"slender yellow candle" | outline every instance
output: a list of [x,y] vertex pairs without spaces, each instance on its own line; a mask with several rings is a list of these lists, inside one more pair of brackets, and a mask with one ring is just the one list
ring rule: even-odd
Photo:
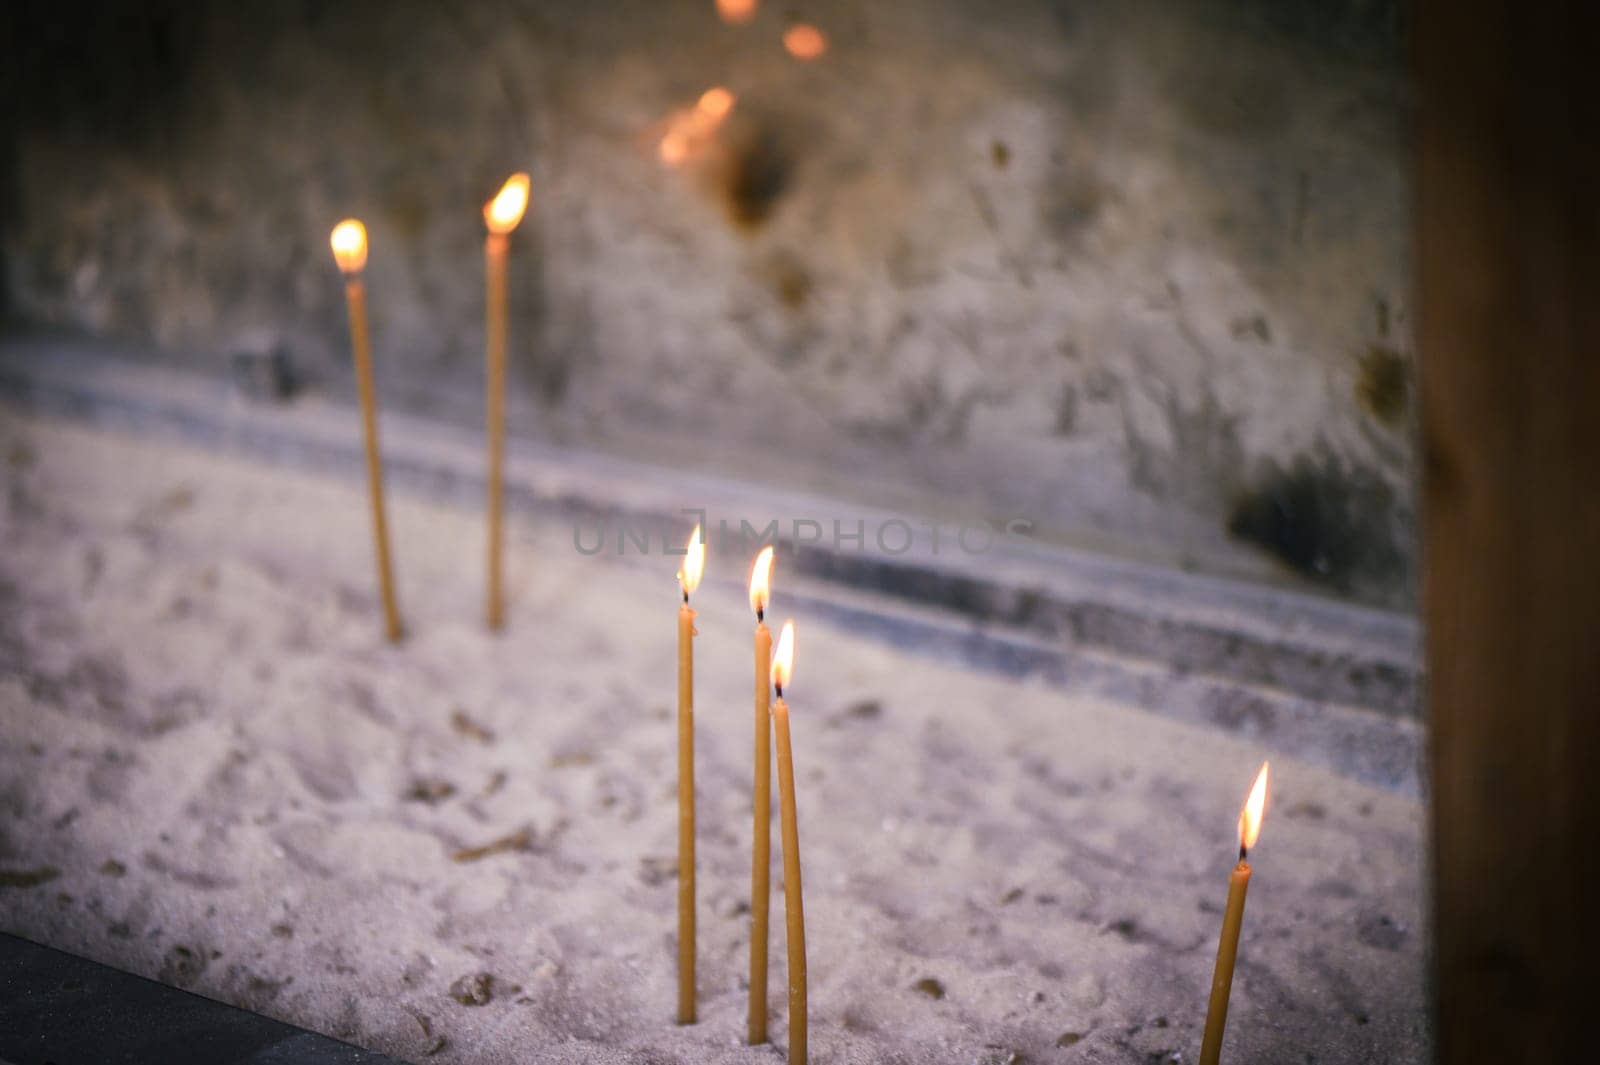
[[1258,840],[1264,810],[1268,778],[1268,763],[1263,763],[1239,818],[1239,859],[1230,877],[1229,890],[1211,989],[1199,1065],[1218,1065],[1222,1044],[1246,896],[1251,870],[1248,860],[1248,851]]
[[770,680],[771,634],[763,619],[769,600],[773,547],[766,547],[759,554],[754,565],[750,586],[750,603],[757,620],[754,637],[755,662],[753,823],[750,962],[748,1012],[748,1042],[753,1045],[767,1042],[768,1005],[767,1001],[771,797]]
[[694,774],[693,681],[693,645],[695,611],[690,608],[690,596],[700,583],[704,559],[704,544],[698,524],[688,542],[684,566],[679,575],[683,598],[678,617],[678,742],[679,750],[678,807],[679,814],[678,969],[679,981],[678,1024],[690,1024],[696,1021],[695,809]]
[[509,235],[522,220],[529,198],[530,179],[526,173],[513,174],[497,195],[483,207],[488,234],[485,246],[486,286],[486,412],[488,463],[487,624],[498,629],[503,623],[502,531],[504,423],[504,389],[506,350],[506,266]]
[[781,832],[787,941],[787,976],[789,1019],[788,1065],[803,1065],[807,1060],[808,1021],[806,959],[802,886],[794,776],[787,705],[783,696],[783,688],[791,676],[794,646],[794,627],[792,621],[785,621],[772,665],[772,680],[777,696],[771,707],[775,735],[779,783]]
[[348,218],[333,229],[330,241],[335,260],[345,278],[352,347],[361,409],[374,541],[386,635],[392,641],[399,641],[403,633],[393,583],[384,500],[376,414],[376,407],[362,273],[367,257],[366,230],[360,221]]

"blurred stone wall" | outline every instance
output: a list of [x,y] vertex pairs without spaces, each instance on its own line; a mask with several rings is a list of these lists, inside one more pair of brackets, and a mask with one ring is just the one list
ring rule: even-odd
[[[149,342],[223,373],[229,351],[267,336],[287,347],[302,378],[334,393],[349,388],[343,305],[326,238],[334,221],[357,214],[371,231],[370,296],[384,402],[467,421],[477,418],[483,366],[481,204],[515,168],[533,173],[534,203],[512,246],[513,431],[908,508],[946,518],[1031,518],[1037,535],[1224,573],[1300,581],[1369,602],[1409,607],[1416,567],[1406,80],[1401,19],[1392,0],[766,2],[742,25],[720,20],[713,0],[193,3],[51,5],[22,0],[9,10],[3,206],[6,299],[12,316]],[[739,96],[726,122],[672,167],[659,154],[671,117],[719,83]],[[801,18],[827,33],[828,51],[807,63],[784,51],[783,30]]]

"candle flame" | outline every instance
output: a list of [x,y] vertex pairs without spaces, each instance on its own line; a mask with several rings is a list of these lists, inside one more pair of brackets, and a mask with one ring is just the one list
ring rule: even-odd
[[770,592],[770,574],[774,553],[773,547],[767,545],[758,555],[753,568],[750,584],[749,599],[751,607],[758,615],[764,613],[768,605]]
[[771,666],[771,678],[775,687],[780,690],[789,683],[792,674],[795,636],[794,624],[791,619],[784,623]]
[[783,35],[783,42],[786,49],[794,58],[804,61],[816,60],[828,50],[829,43],[825,34],[815,26],[805,23],[796,23],[788,28]]
[[521,221],[529,201],[531,178],[526,172],[518,172],[509,177],[495,197],[484,206],[485,223],[491,234],[506,235],[513,231]]
[[720,16],[724,21],[733,24],[739,24],[747,22],[755,15],[759,0],[716,0],[715,5]]
[[367,257],[367,240],[364,225],[357,219],[346,219],[335,226],[331,233],[330,242],[333,254],[339,269],[346,274],[352,274],[363,270]]
[[682,588],[685,600],[697,589],[702,577],[705,552],[705,546],[700,527],[697,523],[687,545],[685,562],[678,575]]
[[1268,763],[1264,762],[1257,776],[1247,799],[1241,811],[1238,828],[1241,850],[1247,850],[1255,845],[1259,836],[1264,813],[1268,780]]

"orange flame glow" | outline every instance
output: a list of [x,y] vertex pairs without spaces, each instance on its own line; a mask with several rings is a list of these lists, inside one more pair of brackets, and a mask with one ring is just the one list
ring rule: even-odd
[[825,34],[815,26],[805,23],[795,23],[784,32],[783,39],[784,47],[793,57],[802,61],[810,61],[820,57],[828,50],[829,42]]
[[758,615],[764,613],[768,605],[770,592],[770,575],[774,552],[773,546],[766,546],[758,555],[753,568],[750,584],[749,599],[751,607]]
[[697,524],[688,542],[684,564],[678,575],[685,600],[697,589],[702,577],[705,553],[705,546],[701,531],[701,527]]
[[683,163],[696,148],[712,137],[736,104],[737,96],[724,86],[715,86],[703,92],[693,107],[676,112],[667,120],[667,128],[658,145],[658,152],[663,164],[674,167]]
[[1264,813],[1268,781],[1268,763],[1264,762],[1260,770],[1241,812],[1238,827],[1241,850],[1247,850],[1255,846],[1259,835]]
[[333,254],[339,269],[346,274],[352,274],[363,270],[367,257],[367,240],[364,225],[357,219],[347,219],[342,221],[332,230],[330,241]]
[[758,0],[716,0],[715,5],[720,17],[726,22],[733,24],[741,24],[749,21],[755,15],[758,5]]
[[667,165],[673,167],[680,165],[687,157],[689,150],[689,139],[680,129],[670,129],[661,139],[658,150],[661,161]]
[[518,172],[509,177],[494,198],[485,204],[483,211],[486,225],[490,233],[497,235],[507,235],[515,229],[522,219],[529,201],[531,181],[528,173]]
[[703,93],[697,101],[696,110],[714,123],[718,123],[727,115],[734,105],[736,97],[730,90],[722,86],[714,86]]
[[792,674],[795,636],[794,623],[790,620],[784,623],[771,666],[771,678],[775,687],[780,690],[789,683]]

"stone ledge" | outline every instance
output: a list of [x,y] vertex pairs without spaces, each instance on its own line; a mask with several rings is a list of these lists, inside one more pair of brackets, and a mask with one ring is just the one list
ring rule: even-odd
[[[979,556],[918,541],[902,554],[882,550],[869,535],[858,551],[791,542],[786,565],[823,588],[866,590],[914,606],[939,608],[994,635],[1152,661],[1176,670],[1281,693],[1294,701],[1356,708],[1410,721],[1419,719],[1419,630],[1414,618],[1277,587],[1200,575],[1022,538],[1009,538]],[[0,396],[25,409],[151,433],[303,467],[357,470],[361,456],[356,420],[346,408],[311,394],[284,406],[249,402],[230,390],[223,379],[106,355],[84,342],[26,337],[0,340]],[[514,439],[509,442],[506,494],[509,506],[564,516],[578,526],[609,529],[628,528],[648,535],[653,551],[679,540],[692,519],[682,512],[686,503],[737,529],[742,520],[759,529],[800,514],[825,525],[836,520],[876,528],[888,521],[925,522],[924,518],[692,473],[672,472],[607,455]],[[478,498],[483,489],[481,446],[473,433],[408,414],[381,415],[386,474],[400,485],[441,497]]]

